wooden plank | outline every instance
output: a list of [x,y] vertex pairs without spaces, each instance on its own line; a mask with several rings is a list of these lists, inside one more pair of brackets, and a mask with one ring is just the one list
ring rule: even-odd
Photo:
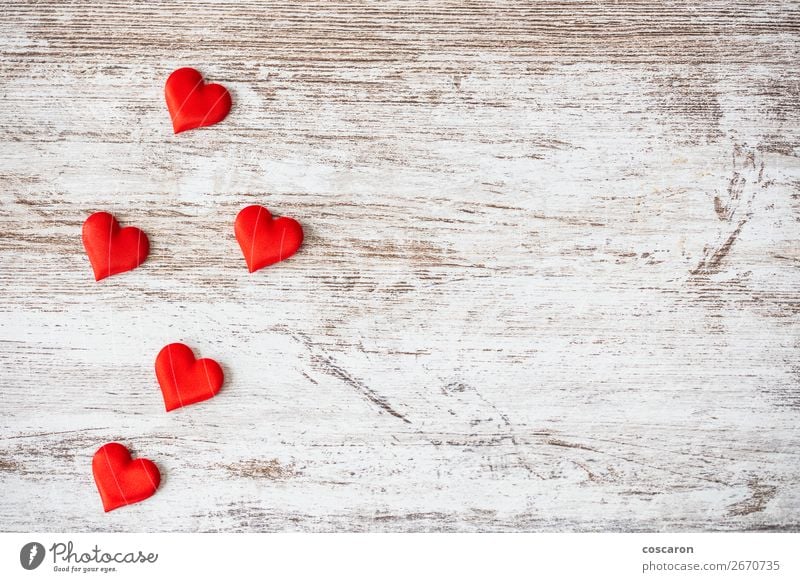
[[[11,2],[0,17],[0,180],[0,525],[4,531],[261,531],[794,530],[800,525],[800,296],[800,86],[797,79],[800,7],[797,2],[481,2],[363,2],[285,3],[236,1],[215,3]],[[159,492],[146,502],[104,515],[89,471],[92,453],[112,439],[157,462],[165,478]],[[166,414],[152,366],[161,346],[179,340],[222,363],[228,381],[214,401]],[[80,227],[89,212],[107,210],[150,234],[151,256],[140,269],[95,284],[80,242]],[[237,211],[253,202],[302,221],[308,238],[297,256],[249,276],[232,233]],[[178,66],[193,66],[231,90],[235,107],[222,125],[173,136],[163,99],[163,80]]]

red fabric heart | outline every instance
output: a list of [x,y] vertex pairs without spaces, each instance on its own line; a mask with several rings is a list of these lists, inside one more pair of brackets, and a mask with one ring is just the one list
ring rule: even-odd
[[160,484],[160,472],[154,463],[147,459],[140,459],[132,460],[129,450],[123,445],[118,443],[108,443],[99,448],[92,459],[92,468],[95,481],[102,500],[104,510],[107,512],[123,506],[139,502],[153,495]]
[[250,273],[270,265],[291,257],[298,249],[303,242],[303,230],[300,224],[292,218],[282,217],[275,219],[267,209],[261,206],[254,205],[247,207],[240,211],[235,221],[235,235],[240,246]]
[[94,272],[96,282],[109,276],[131,270],[142,264],[149,254],[149,241],[145,233],[134,227],[120,228],[119,224],[113,216],[106,212],[98,212],[93,214],[84,222],[82,232],[83,243]]
[[207,358],[197,360],[189,346],[179,343],[173,343],[164,347],[158,354],[155,364],[156,375],[161,388],[166,408],[169,411],[191,404],[210,399],[218,393],[223,383],[224,377],[221,367],[215,360]]
[[176,70],[168,77],[165,87],[165,95],[175,134],[188,130],[200,127],[213,125],[223,120],[231,109],[231,98],[227,89],[219,84],[205,84],[202,75],[196,70],[192,68],[181,68]]

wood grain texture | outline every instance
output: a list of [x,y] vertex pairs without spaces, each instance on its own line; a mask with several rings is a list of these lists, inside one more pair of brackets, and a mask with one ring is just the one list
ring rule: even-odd
[[[800,526],[800,150],[800,4],[787,1],[344,2],[48,2],[6,2],[0,17],[0,202],[0,528],[7,531],[254,531],[799,530]],[[104,515],[89,469],[93,452],[112,439],[157,462],[165,478],[158,493],[146,502]],[[177,340],[222,363],[227,383],[213,401],[165,414],[152,367],[158,349]],[[302,221],[308,238],[298,255],[279,265],[249,276],[232,233],[237,210],[253,202]],[[148,232],[153,250],[142,268],[95,284],[81,244],[80,224],[99,209]],[[193,66],[231,90],[235,108],[219,126],[172,136],[162,83],[179,66]]]

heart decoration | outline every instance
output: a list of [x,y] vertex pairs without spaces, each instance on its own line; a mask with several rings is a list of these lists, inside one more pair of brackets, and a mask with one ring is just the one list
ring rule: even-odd
[[173,343],[163,347],[156,358],[155,367],[156,375],[161,388],[166,410],[169,411],[212,398],[218,393],[223,383],[224,377],[222,369],[216,361],[208,358],[196,359],[191,349],[183,343]]
[[[196,359],[190,347],[178,342],[164,346],[156,357],[155,370],[167,412],[212,398],[221,390],[224,379],[223,370],[214,359]],[[130,452],[123,444],[112,442],[99,447],[92,460],[93,475],[106,512],[147,499],[157,491],[161,479],[158,467],[148,459],[132,459]],[[274,218],[264,206],[253,205],[242,209],[236,217],[234,230],[249,271],[253,272],[291,257],[301,246],[304,236],[302,227],[296,220],[286,217]],[[115,217],[106,212],[96,212],[84,222],[82,234],[83,242],[97,281],[138,267],[149,255],[149,242],[144,232],[134,227],[121,228]],[[170,74],[165,86],[165,97],[175,133],[218,123],[226,117],[231,107],[231,96],[226,88],[217,84],[206,84],[201,74],[193,68],[181,68]]]
[[262,268],[286,259],[293,255],[301,245],[303,240],[303,230],[301,226],[296,220],[287,217],[273,218],[268,209],[258,205],[251,205],[240,211],[235,220],[235,234],[245,259],[249,272],[254,272]]
[[202,76],[196,69],[186,67],[178,69],[171,73],[166,82],[165,89],[165,94],[167,105],[172,121],[175,135],[187,130],[215,124],[223,120],[231,110],[231,99],[230,94],[226,88],[218,84],[206,84]]
[[93,214],[84,222],[82,232],[83,243],[94,272],[95,280],[99,281],[109,276],[132,270],[144,262],[149,252],[149,241],[145,233],[134,227],[121,228],[114,216],[106,212],[98,212]]
[[92,466],[95,481],[102,500],[104,510],[108,512],[123,506],[139,502],[153,495],[160,484],[160,472],[154,463],[147,459],[132,459],[129,451],[123,444],[113,442],[101,446],[93,457]]

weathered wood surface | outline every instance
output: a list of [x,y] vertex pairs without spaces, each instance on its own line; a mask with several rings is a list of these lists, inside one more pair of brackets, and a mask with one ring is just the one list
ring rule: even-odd
[[[0,17],[0,173],[0,490],[0,525],[3,530],[203,531],[344,530],[800,530],[800,80],[800,7],[797,2],[504,2],[144,3],[10,2]],[[159,348],[179,340],[222,362],[228,382],[213,401],[165,414],[152,367]],[[115,439],[159,464],[165,481],[151,500],[104,515],[89,470],[94,450]],[[104,209],[149,233],[153,251],[142,269],[95,284],[82,248],[79,228],[89,213]],[[252,202],[301,220],[308,240],[294,259],[249,276],[231,230],[236,212]],[[162,95],[165,77],[178,66],[194,66],[232,91],[235,109],[218,127],[173,136]]]

